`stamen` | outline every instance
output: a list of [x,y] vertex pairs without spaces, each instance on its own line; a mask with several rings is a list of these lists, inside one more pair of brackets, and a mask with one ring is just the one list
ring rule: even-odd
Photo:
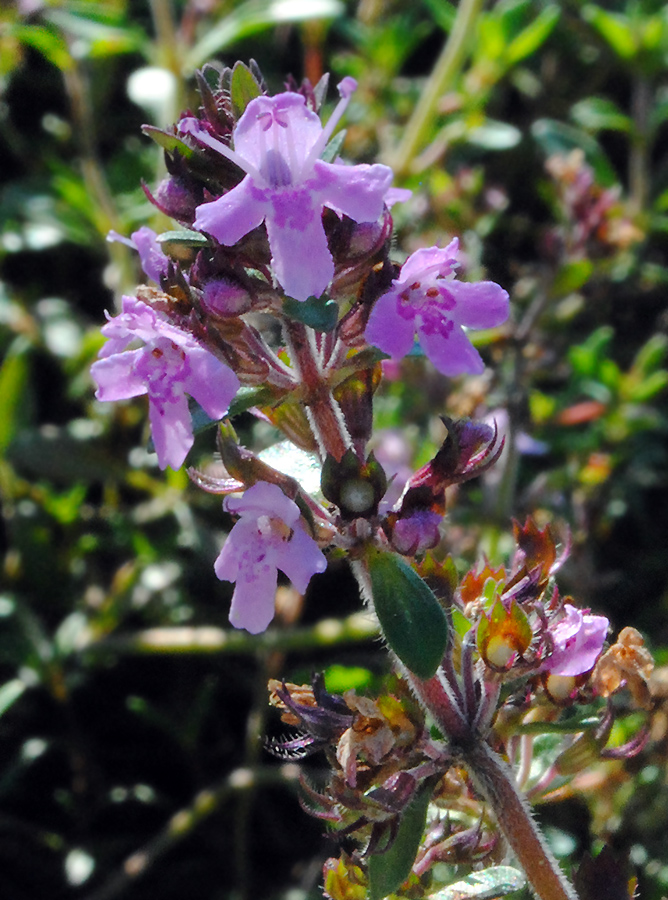
[[357,82],[352,77],[348,76],[339,83],[338,88],[341,98],[330,118],[310,152],[304,163],[302,170],[304,172],[309,170],[321,155],[331,137],[335,128],[342,117],[349,103],[351,97],[357,87]]
[[263,181],[262,176],[254,166],[222,142],[214,138],[203,129],[196,118],[192,117],[187,117],[180,120],[178,124],[179,130],[193,136],[198,140],[216,151],[234,163],[254,179],[259,182]]

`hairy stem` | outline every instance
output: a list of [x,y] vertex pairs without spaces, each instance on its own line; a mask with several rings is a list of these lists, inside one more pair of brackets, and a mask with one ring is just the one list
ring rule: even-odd
[[491,805],[499,826],[523,869],[536,896],[541,900],[578,900],[578,895],[560,870],[559,864],[549,849],[533,817],[527,801],[517,790],[511,768],[485,743],[480,741],[467,748],[462,757],[474,782]]
[[333,396],[329,385],[323,374],[320,359],[320,354],[316,345],[313,331],[300,323],[288,320],[284,324],[284,335],[290,356],[302,387],[304,403],[309,421],[323,458],[330,453],[338,462],[353,445],[340,408]]

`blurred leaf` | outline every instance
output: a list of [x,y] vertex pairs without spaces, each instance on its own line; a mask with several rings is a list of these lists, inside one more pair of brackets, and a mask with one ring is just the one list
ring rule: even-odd
[[582,377],[593,377],[597,375],[602,357],[606,353],[614,335],[614,330],[609,326],[602,326],[594,331],[585,342],[570,349],[568,354],[569,360],[575,373]]
[[122,27],[106,24],[105,17],[94,15],[95,6],[90,4],[85,15],[56,8],[47,9],[43,16],[64,32],[80,42],[79,54],[91,57],[102,57],[133,52],[144,49],[147,45],[148,41],[145,31],[137,26],[126,26]]
[[668,384],[668,372],[662,370],[653,373],[627,391],[625,393],[629,400],[638,403],[646,402],[654,397],[665,389]]
[[3,455],[9,446],[17,430],[17,417],[21,410],[24,400],[24,391],[28,374],[28,361],[27,352],[30,346],[24,338],[19,337],[14,340],[0,368],[0,455]]
[[186,69],[194,71],[230,45],[261,31],[277,25],[326,18],[335,18],[343,14],[344,7],[340,0],[261,0],[248,0],[221,19],[219,24],[209,29],[198,43],[192,48],[186,59]]
[[578,290],[585,285],[592,273],[594,267],[592,262],[587,258],[568,263],[560,268],[552,284],[551,293],[552,297],[563,297]]
[[507,866],[496,866],[480,872],[475,872],[464,879],[432,894],[428,895],[429,900],[497,900],[523,888],[526,883],[524,875],[517,869]]
[[622,58],[627,60],[632,59],[637,52],[637,43],[634,37],[628,17],[618,13],[612,13],[592,4],[587,4],[582,11],[583,16],[598,32],[606,41],[613,51]]
[[397,889],[407,879],[410,874],[424,830],[428,808],[433,789],[432,783],[428,780],[422,786],[413,800],[403,813],[400,820],[396,837],[389,849],[382,853],[372,855],[369,859],[369,890],[370,900],[382,900]]
[[535,121],[531,128],[532,135],[548,157],[556,154],[567,155],[574,149],[580,148],[584,151],[587,162],[591,165],[595,172],[597,181],[608,188],[618,182],[618,177],[604,152],[593,137],[580,129],[555,120],[543,118]]
[[449,34],[456,16],[456,10],[455,5],[447,0],[423,0],[423,5],[428,8],[436,24],[445,32]]
[[551,5],[542,10],[530,24],[514,38],[506,48],[505,55],[508,64],[514,65],[531,55],[543,44],[554,28],[560,17],[560,10],[557,5]]
[[14,679],[0,686],[0,716],[2,716],[20,697],[26,689],[27,685],[20,679]]
[[72,68],[73,62],[66,43],[62,35],[43,25],[16,25],[10,29],[10,33],[24,44],[31,47],[40,53],[55,66],[62,71],[67,71]]
[[368,687],[373,677],[373,673],[368,669],[357,666],[347,666],[335,664],[328,667],[324,673],[326,689],[329,693],[341,694],[350,689],[360,690]]
[[445,615],[433,592],[408,563],[394,553],[371,549],[366,556],[371,583],[374,608],[386,641],[408,669],[424,680],[433,676],[443,657],[447,640],[448,627]]
[[633,370],[637,370],[644,375],[648,375],[659,365],[664,361],[668,347],[668,337],[663,334],[655,334],[642,346],[636,355],[633,364]]
[[594,97],[588,97],[576,103],[571,109],[571,117],[581,127],[595,132],[601,130],[611,130],[627,132],[631,131],[632,123],[630,117],[622,113],[614,102],[608,98]]

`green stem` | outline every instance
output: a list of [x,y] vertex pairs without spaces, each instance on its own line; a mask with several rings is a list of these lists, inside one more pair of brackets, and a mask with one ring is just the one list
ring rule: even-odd
[[476,20],[484,4],[484,0],[460,0],[451,33],[412,115],[404,129],[403,137],[395,153],[391,155],[388,162],[398,176],[408,174],[412,161],[424,144],[436,112],[438,102],[448,88],[452,85],[464,62],[473,36]]
[[[227,630],[212,626],[176,626],[145,629],[129,635],[112,635],[90,643],[79,649],[86,654],[115,652],[126,654],[255,654],[258,649],[258,638],[240,630]],[[310,652],[315,648],[362,642],[376,639],[378,632],[377,626],[365,613],[355,613],[343,619],[324,619],[315,625],[293,628],[288,631],[270,629],[262,635],[262,649],[268,651]]]
[[629,190],[631,211],[635,214],[642,213],[646,207],[649,195],[649,160],[651,143],[650,138],[649,117],[652,104],[652,95],[651,84],[645,77],[638,75],[633,82],[631,103],[633,124],[629,161]]

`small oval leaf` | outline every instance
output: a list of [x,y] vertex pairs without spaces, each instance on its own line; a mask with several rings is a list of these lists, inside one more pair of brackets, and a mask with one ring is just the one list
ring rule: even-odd
[[409,876],[423,835],[429,803],[433,792],[433,782],[427,781],[420,789],[401,817],[396,837],[389,849],[382,853],[370,856],[368,869],[369,873],[369,890],[370,900],[381,900],[398,889]]
[[374,549],[366,556],[371,583],[374,607],[385,638],[391,648],[408,669],[422,679],[428,679],[434,675],[443,657],[446,647],[448,628],[445,614],[433,592],[411,566],[396,554]]

